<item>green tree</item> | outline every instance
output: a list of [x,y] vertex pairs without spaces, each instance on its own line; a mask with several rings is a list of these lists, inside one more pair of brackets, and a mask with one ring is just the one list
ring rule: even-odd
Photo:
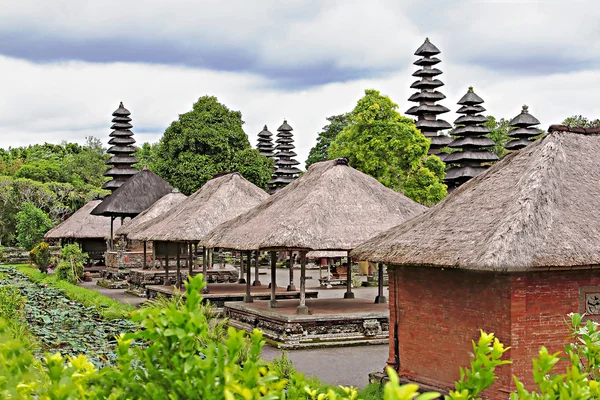
[[345,113],[346,114],[335,115],[327,118],[329,124],[323,127],[321,132],[318,135],[316,144],[310,151],[306,163],[306,170],[313,164],[317,162],[323,161],[328,159],[328,152],[331,144],[342,130],[348,125],[349,119],[349,114]]
[[32,249],[38,243],[42,240],[45,233],[54,226],[54,224],[46,213],[32,203],[30,202],[26,202],[21,205],[20,210],[16,215],[17,223],[16,228],[17,236],[17,240],[20,246],[24,247],[28,251]]
[[242,128],[243,122],[241,112],[231,110],[219,102],[216,97],[203,96],[193,106],[192,110],[183,114],[167,128],[159,143],[156,153],[155,172],[184,193],[189,195],[198,189],[215,174],[237,170],[253,183],[264,188],[272,173],[272,161],[254,151],[247,151],[252,147]]
[[154,167],[156,164],[156,156],[158,148],[158,143],[152,143],[144,142],[135,154],[136,158],[140,161],[133,166],[139,170],[146,168],[152,170],[156,169]]
[[492,131],[486,136],[490,139],[496,143],[493,150],[496,155],[500,158],[504,157],[506,153],[505,144],[512,139],[508,135],[510,128],[509,123],[510,121],[504,118],[498,120],[493,116],[487,116],[487,121],[483,125],[488,128]]
[[587,128],[596,127],[600,127],[600,119],[596,119],[592,120],[585,117],[581,115],[574,115],[567,118],[561,124],[570,127],[580,127]]
[[355,108],[348,116],[348,124],[331,144],[328,158],[347,157],[351,166],[378,179],[381,183],[394,190],[401,191],[410,198],[423,204],[430,205],[437,203],[447,195],[446,187],[442,182],[444,175],[443,164],[437,156],[427,156],[429,142],[416,127],[412,119],[402,116],[397,110],[398,106],[388,96],[382,95],[376,90],[370,89],[365,91],[365,96],[359,100]]

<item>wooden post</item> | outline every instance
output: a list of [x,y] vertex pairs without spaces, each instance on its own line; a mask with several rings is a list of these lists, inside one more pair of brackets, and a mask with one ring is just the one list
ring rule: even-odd
[[240,251],[240,260],[239,264],[240,268],[239,275],[238,283],[241,284],[245,284],[246,282],[244,275],[245,270],[244,269],[244,252],[242,251]]
[[252,303],[253,299],[251,295],[251,289],[250,291],[251,281],[251,250],[247,251],[247,257],[246,278],[246,294],[244,300],[245,303]]
[[144,239],[143,244],[143,270],[146,270],[147,268],[147,243]]
[[305,271],[306,273],[306,252],[301,250],[300,255],[301,268],[300,285],[300,304],[297,308],[297,314],[305,315],[309,313],[308,307],[306,305],[306,297],[305,293],[306,285],[305,287],[306,276]]
[[208,261],[209,250],[205,247],[203,247],[203,261],[202,270],[203,278],[205,282],[205,286],[203,290],[202,289],[202,293],[209,293],[208,282],[208,278],[207,271],[209,259]]
[[290,251],[289,254],[289,258],[288,262],[289,268],[289,284],[287,287],[287,291],[295,291],[297,290],[294,284],[293,270],[294,260],[294,256],[292,251]]
[[193,267],[193,257],[192,248],[193,250],[192,244],[190,241],[188,244],[188,281],[192,279]]
[[177,251],[176,258],[176,283],[175,285],[178,289],[181,288],[182,281],[181,276],[181,270],[180,255],[181,251],[180,246],[180,242],[176,242],[176,253]]
[[112,250],[114,247],[114,242],[113,223],[115,218],[116,217],[112,216],[110,218],[111,223],[110,228],[110,249]]
[[348,250],[347,261],[348,266],[347,271],[347,290],[343,297],[346,299],[352,299],[355,297],[353,292],[352,291],[352,265],[351,258],[349,254],[350,253]]
[[260,252],[261,251],[257,250],[255,252],[255,279],[253,283],[253,286],[261,286],[261,283],[259,279],[259,260]]
[[383,263],[378,263],[378,294],[375,299],[375,303],[378,304],[382,304],[387,303],[387,299],[386,298],[383,294]]
[[331,266],[334,261],[333,259],[329,258],[327,261],[327,287],[331,287],[330,281],[331,279]]
[[270,252],[271,264],[271,299],[269,304],[270,308],[277,308],[278,304],[276,300],[276,261],[277,263],[276,257],[276,253],[273,251]]
[[165,286],[170,286],[169,273],[169,251],[168,242],[165,248],[165,280],[164,282]]

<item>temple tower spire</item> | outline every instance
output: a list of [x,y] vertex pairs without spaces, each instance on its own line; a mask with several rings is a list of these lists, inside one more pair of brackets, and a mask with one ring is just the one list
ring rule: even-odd
[[272,138],[272,133],[268,129],[266,124],[262,131],[258,133],[258,141],[257,148],[261,155],[268,157],[273,158],[275,154],[274,149]]
[[286,186],[298,177],[301,170],[296,167],[300,163],[292,157],[298,156],[293,150],[295,149],[292,128],[285,119],[283,123],[277,130],[277,137],[275,149],[277,151],[275,155],[275,170],[272,178],[268,185],[271,193],[273,193]]
[[521,113],[510,121],[508,125],[514,128],[509,131],[508,136],[513,139],[504,146],[508,150],[518,150],[527,146],[534,141],[533,137],[540,135],[541,132],[533,126],[540,124],[540,121],[529,113],[527,105],[523,105]]

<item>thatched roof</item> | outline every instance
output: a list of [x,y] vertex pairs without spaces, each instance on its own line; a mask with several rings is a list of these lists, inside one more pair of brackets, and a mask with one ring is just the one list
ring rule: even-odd
[[163,179],[149,170],[145,169],[134,175],[130,178],[110,195],[105,198],[100,205],[93,210],[92,214],[96,215],[126,217],[134,217],[148,208],[158,200],[165,195],[172,192],[173,188]]
[[316,259],[325,258],[340,258],[347,257],[348,254],[347,251],[309,251],[306,255],[307,258],[312,260]]
[[220,226],[208,235],[202,243],[209,247],[222,247],[242,250],[269,249],[349,250],[378,233],[425,211],[425,207],[384,186],[375,179],[348,166],[346,158],[314,163],[305,174],[252,210]]
[[588,134],[560,131],[566,127],[552,126],[549,135],[508,156],[488,170],[460,187],[442,202],[423,215],[391,229],[371,239],[354,250],[351,256],[363,259],[401,265],[461,268],[475,270],[508,271],[522,271],[538,268],[600,265],[600,217],[597,206],[600,196],[600,167],[598,159],[600,152],[600,137],[589,128]]
[[247,211],[269,197],[267,193],[245,179],[238,172],[219,175],[210,180],[201,188],[169,211],[141,225],[129,233],[128,238],[136,240],[161,241],[199,241],[211,230],[218,225]]
[[102,216],[91,215],[91,211],[101,203],[101,200],[94,200],[87,203],[64,221],[47,232],[44,237],[46,239],[101,239],[110,237],[110,218]]
[[179,192],[173,192],[164,196],[158,200],[151,206],[134,218],[123,224],[115,233],[116,236],[124,235],[127,236],[133,231],[146,222],[151,220],[166,212],[167,212],[187,198],[187,196]]

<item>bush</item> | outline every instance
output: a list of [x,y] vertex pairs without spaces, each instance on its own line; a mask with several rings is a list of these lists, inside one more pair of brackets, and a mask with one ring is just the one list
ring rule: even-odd
[[41,242],[35,247],[30,251],[29,256],[31,262],[39,268],[42,272],[46,273],[49,266],[51,262],[51,256],[50,249],[49,245],[45,242]]
[[59,257],[59,261],[55,272],[58,279],[67,281],[71,283],[75,283],[80,281],[83,279],[84,269],[84,261],[88,258],[88,254],[83,252],[78,244],[70,244],[61,248]]
[[25,202],[20,207],[20,211],[16,214],[17,225],[16,223],[17,240],[18,244],[29,251],[38,243],[43,239],[45,233],[53,227],[54,225],[49,216],[42,210],[29,202]]

